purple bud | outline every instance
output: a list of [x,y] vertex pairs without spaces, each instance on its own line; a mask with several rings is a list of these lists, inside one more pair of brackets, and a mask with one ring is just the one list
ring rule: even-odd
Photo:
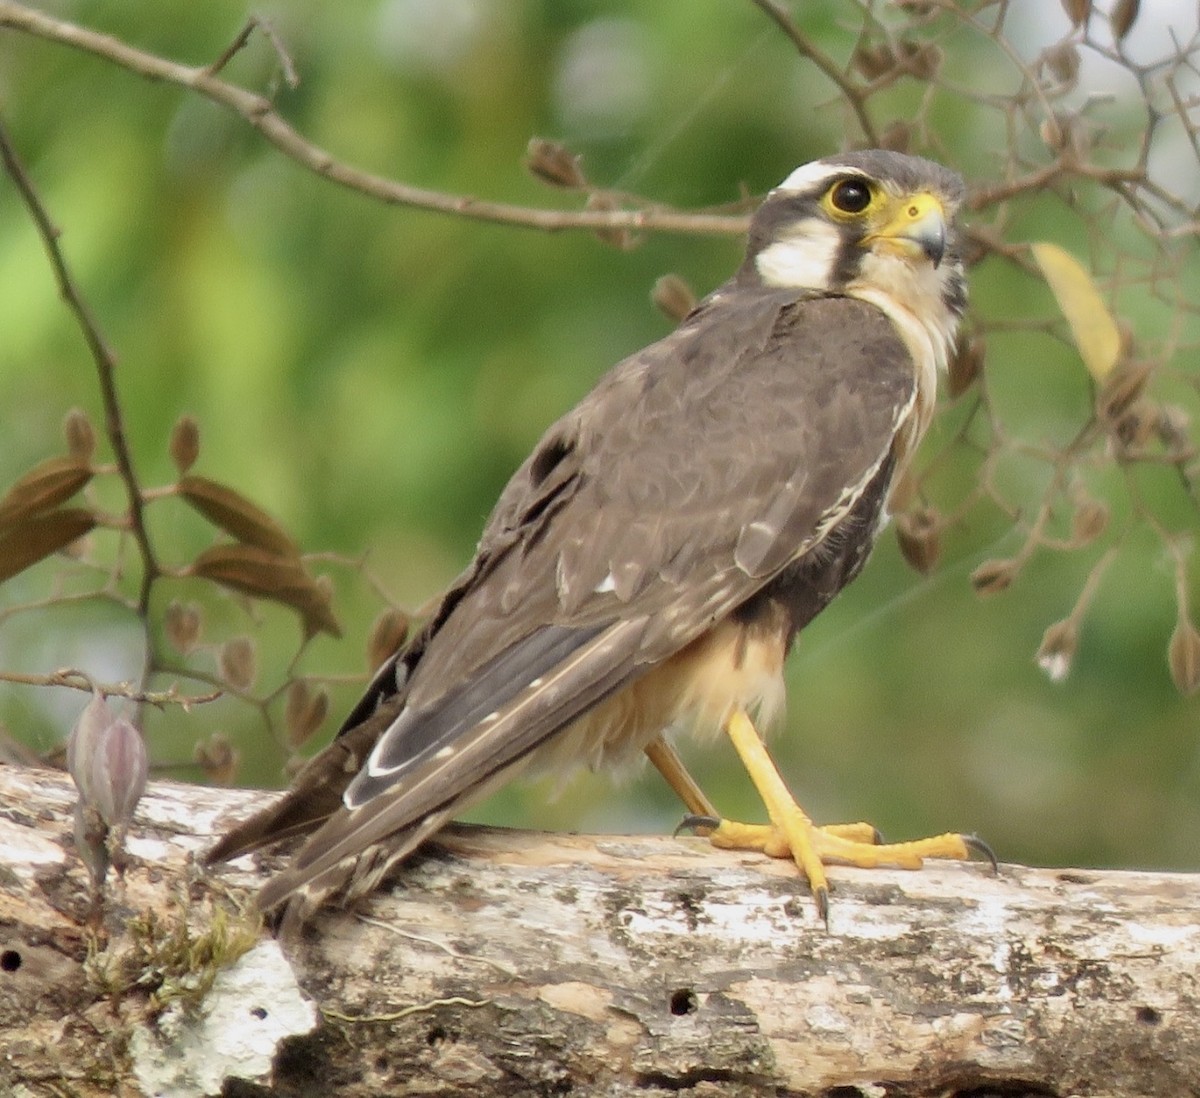
[[95,809],[102,820],[110,827],[127,825],[144,790],[148,772],[148,758],[141,734],[127,718],[117,716],[97,692],[77,721],[67,745],[68,768],[79,790],[82,804]]

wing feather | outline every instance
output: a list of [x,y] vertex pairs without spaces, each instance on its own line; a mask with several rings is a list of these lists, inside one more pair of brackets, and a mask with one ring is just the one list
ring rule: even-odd
[[444,818],[589,708],[692,641],[755,594],[784,568],[819,545],[889,458],[899,423],[912,407],[916,381],[908,352],[882,311],[849,298],[806,298],[731,285],[716,293],[676,332],[615,367],[579,406],[554,425],[505,488],[480,539],[477,556],[423,634],[421,651],[404,682],[405,702],[336,812],[262,896],[266,907],[305,887],[343,887],[354,878],[375,880],[380,860],[369,849],[384,840],[395,858],[411,848],[410,839]]

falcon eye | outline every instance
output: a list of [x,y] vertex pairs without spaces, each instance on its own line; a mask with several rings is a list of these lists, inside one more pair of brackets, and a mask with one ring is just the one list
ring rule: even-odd
[[830,200],[834,208],[841,212],[849,214],[857,214],[863,212],[870,204],[872,197],[871,190],[866,182],[858,179],[846,179],[835,185],[830,193]]

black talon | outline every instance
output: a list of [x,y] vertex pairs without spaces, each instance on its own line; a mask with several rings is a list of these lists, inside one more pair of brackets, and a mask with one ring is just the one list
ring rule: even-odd
[[697,831],[702,828],[709,830],[715,830],[719,827],[721,822],[720,818],[696,814],[689,814],[683,818],[672,834],[672,838],[677,836],[686,829]]
[[964,834],[959,836],[968,849],[980,854],[989,861],[993,874],[998,876],[999,870],[998,859],[990,845],[974,834]]
[[817,906],[819,916],[824,925],[827,932],[829,929],[829,892],[827,887],[822,886],[812,891],[814,896]]

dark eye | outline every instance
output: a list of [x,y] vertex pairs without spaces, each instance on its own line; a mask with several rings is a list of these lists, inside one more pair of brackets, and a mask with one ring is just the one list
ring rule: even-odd
[[856,214],[865,210],[871,202],[871,192],[868,186],[864,181],[853,179],[840,181],[831,191],[830,198],[834,207],[841,212],[852,214]]

